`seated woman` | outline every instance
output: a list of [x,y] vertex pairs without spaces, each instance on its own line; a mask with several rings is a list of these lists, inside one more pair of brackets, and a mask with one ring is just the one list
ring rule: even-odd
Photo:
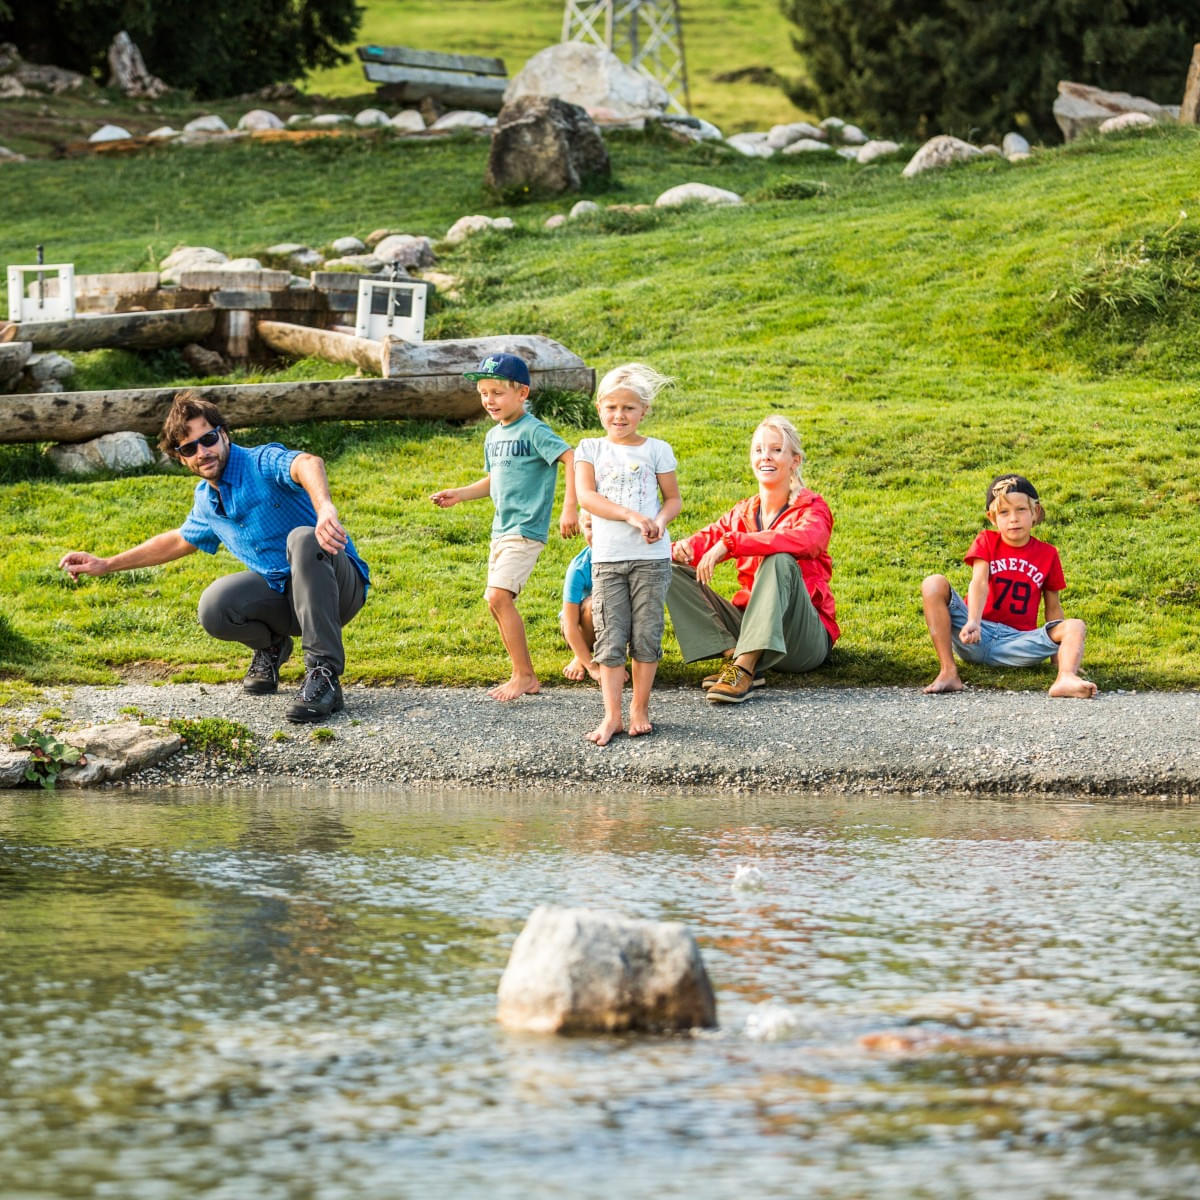
[[[804,457],[797,431],[783,416],[765,418],[754,432],[749,462],[760,487],[757,495],[739,502],[719,520],[672,546],[673,568],[667,603],[684,661],[691,662],[720,655],[729,660],[720,671],[701,681],[711,702],[741,703],[762,683],[766,669],[805,673],[823,664],[840,632],[835,619],[835,602],[828,585],[833,571],[828,546],[834,520],[822,496],[804,487],[800,474]],[[726,558],[736,558],[739,589],[730,602],[710,588],[715,566]]]

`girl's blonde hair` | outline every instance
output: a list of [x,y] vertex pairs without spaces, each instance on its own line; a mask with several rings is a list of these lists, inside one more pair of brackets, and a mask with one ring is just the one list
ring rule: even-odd
[[804,454],[799,434],[791,422],[785,417],[779,414],[772,414],[763,419],[756,428],[752,437],[752,441],[762,429],[769,429],[779,436],[788,450],[798,458],[793,468],[788,500],[793,500],[804,487],[802,472]]
[[652,402],[660,391],[674,383],[674,379],[664,375],[646,364],[634,362],[622,365],[612,369],[602,379],[596,391],[596,404],[600,404],[606,396],[619,389],[627,389],[633,392],[641,401],[646,412],[649,412]]

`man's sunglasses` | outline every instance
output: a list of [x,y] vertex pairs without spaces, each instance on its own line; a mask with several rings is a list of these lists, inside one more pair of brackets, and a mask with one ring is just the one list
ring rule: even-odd
[[218,426],[195,439],[175,446],[175,451],[183,458],[189,458],[195,455],[199,447],[209,448],[217,444],[220,437],[222,426]]

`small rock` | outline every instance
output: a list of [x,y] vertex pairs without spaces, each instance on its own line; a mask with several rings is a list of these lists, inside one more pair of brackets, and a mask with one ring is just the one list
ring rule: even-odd
[[820,128],[826,131],[831,136],[838,134],[843,128],[846,123],[843,119],[835,116],[827,116],[819,122]]
[[193,119],[185,124],[183,132],[188,133],[198,133],[217,134],[229,132],[229,128],[225,121],[219,115],[209,114]]
[[0,163],[17,163],[27,161],[26,156],[13,151],[6,147],[0,145]]
[[33,757],[26,751],[16,750],[0,750],[0,788],[10,788],[20,786],[25,782],[25,772]]
[[168,125],[164,125],[156,128],[145,135],[148,139],[161,140],[166,140],[178,136],[179,131]]
[[151,465],[157,460],[144,434],[129,431],[109,434],[82,443],[54,445],[49,449],[48,456],[60,474],[86,476],[105,470],[120,472],[139,469]]
[[496,118],[481,112],[468,110],[455,110],[444,114],[428,127],[433,130],[447,130],[459,128],[488,128],[496,124]]
[[768,142],[768,134],[761,132],[747,132],[733,135],[726,139],[726,144],[748,157],[761,157],[768,158],[774,155],[775,151]]
[[294,113],[289,116],[286,122],[286,127],[293,128],[303,125],[307,125],[312,120],[312,115],[304,113]]
[[202,376],[222,376],[229,373],[230,367],[220,353],[196,343],[189,343],[182,348],[181,355],[188,367],[196,374]]
[[1157,123],[1154,118],[1144,112],[1127,112],[1105,119],[1098,127],[1099,133],[1104,134],[1135,128],[1144,128],[1153,126]]
[[558,213],[548,217],[544,223],[544,228],[549,229],[556,229],[566,224],[567,218],[564,214]]
[[373,256],[385,263],[397,263],[407,268],[411,268],[431,266],[436,262],[431,239],[427,237],[402,234],[388,236],[376,244],[373,249]]
[[240,257],[228,261],[221,266],[221,269],[231,271],[259,271],[263,269],[259,259],[251,257]]
[[164,283],[178,283],[180,274],[184,271],[209,268],[225,264],[229,261],[227,255],[220,251],[209,247],[197,246],[181,246],[175,248],[160,264],[160,280]]
[[479,214],[461,216],[445,234],[442,240],[451,245],[460,244],[473,234],[492,228],[495,223],[493,219],[485,215]]
[[329,246],[337,255],[356,254],[365,252],[367,248],[366,244],[360,239],[354,236],[345,236],[334,240]]
[[870,140],[860,147],[858,151],[857,161],[863,165],[898,153],[901,148],[900,144],[887,140]]
[[795,155],[807,153],[819,152],[828,154],[834,148],[827,142],[807,137],[803,137],[787,144],[779,153],[786,155]]
[[1031,149],[1030,144],[1022,135],[1016,132],[1010,132],[1003,136],[1001,148],[1003,153],[1006,157],[1019,153],[1028,155]]
[[326,113],[311,117],[310,122],[313,127],[320,128],[329,128],[352,123],[352,119],[348,114],[332,113]]
[[866,144],[869,140],[867,136],[858,126],[851,124],[844,124],[839,131],[839,135],[842,142],[847,145],[860,146]]
[[400,230],[381,228],[370,232],[365,239],[367,247],[373,247],[385,238],[391,236],[404,233]]
[[742,199],[737,193],[701,183],[689,182],[671,188],[659,195],[655,202],[656,207],[676,207],[695,201],[716,205],[734,205],[742,203]]
[[391,120],[392,125],[398,132],[423,132],[426,127],[424,119],[416,109],[406,109],[396,114]]
[[62,735],[62,741],[82,749],[87,760],[84,765],[65,767],[58,777],[59,782],[69,786],[83,787],[119,779],[136,770],[159,763],[179,751],[183,740],[173,731],[161,726],[145,726],[129,723],[93,726]]
[[590,214],[598,213],[602,210],[597,203],[589,200],[580,200],[573,205],[568,214],[569,219],[574,220]]
[[828,135],[821,129],[807,122],[793,122],[773,126],[767,135],[767,144],[776,150],[783,150],[801,139],[825,141]]
[[52,380],[64,381],[72,377],[76,371],[75,363],[64,356],[55,352],[41,352],[32,354],[26,361],[24,369],[25,373],[33,383],[39,384]]
[[377,108],[367,108],[358,112],[353,119],[355,125],[363,128],[392,125],[388,114]]
[[284,128],[284,123],[278,116],[268,110],[262,109],[253,109],[244,114],[238,121],[236,128],[240,130],[257,131],[273,130]]
[[858,148],[853,146],[839,146],[835,152],[838,156],[850,161],[858,162]]
[[132,134],[122,127],[111,124],[105,124],[88,138],[89,143],[100,143],[131,138]]
[[950,135],[937,135],[926,142],[913,156],[902,172],[905,177],[911,177],[926,170],[948,166],[954,163],[967,161],[983,156],[979,148]]
[[381,259],[372,254],[361,254],[357,255],[349,255],[327,260],[324,264],[325,268],[350,268],[363,273],[374,273],[380,271],[385,264]]
[[611,1032],[630,1030],[674,1030],[716,1026],[716,1007],[712,989],[694,938],[681,923],[632,920],[611,912],[542,906],[534,910],[515,943],[499,986],[498,1020],[508,1028],[544,1033]]

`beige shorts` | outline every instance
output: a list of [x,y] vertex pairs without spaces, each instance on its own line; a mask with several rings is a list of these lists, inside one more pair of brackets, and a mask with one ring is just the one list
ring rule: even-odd
[[508,590],[515,596],[519,595],[529,578],[546,543],[515,535],[499,537],[491,543],[487,577],[487,587]]

